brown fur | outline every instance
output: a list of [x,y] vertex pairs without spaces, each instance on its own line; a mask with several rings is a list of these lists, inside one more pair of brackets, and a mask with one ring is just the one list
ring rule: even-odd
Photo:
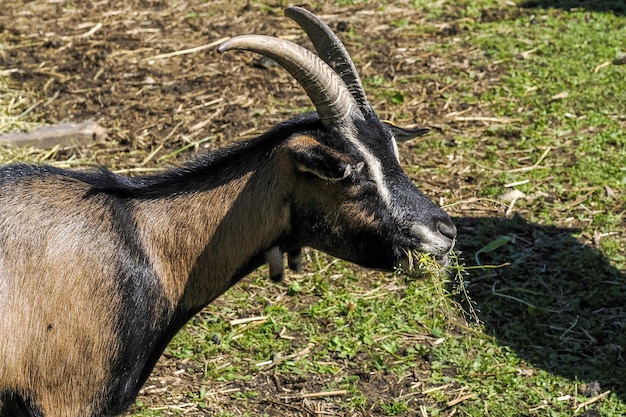
[[[117,349],[110,313],[119,301],[113,289],[115,283],[108,281],[112,274],[108,267],[116,255],[115,243],[110,234],[110,219],[101,210],[97,202],[89,203],[79,197],[87,191],[86,185],[75,181],[57,181],[53,178],[33,179],[2,189],[3,198],[0,207],[0,242],[13,242],[9,245],[0,244],[0,277],[12,276],[10,280],[0,279],[0,332],[3,336],[0,345],[0,390],[9,389],[28,397],[36,396],[42,412],[47,416],[62,415],[90,415],[95,387],[102,386],[109,377],[109,359]],[[73,265],[67,265],[62,259],[73,259]],[[59,219],[71,219],[71,222],[59,222]]]
[[[244,177],[208,192],[192,196],[181,196],[162,201],[143,200],[135,203],[136,217],[141,239],[155,270],[162,281],[167,297],[174,306],[181,302],[187,309],[198,309],[229,289],[230,282],[227,278],[233,277],[246,259],[271,243],[279,229],[287,228],[288,216],[286,208],[262,207],[263,203],[278,200],[267,195],[267,189],[258,184],[257,173],[250,173]],[[254,233],[249,233],[251,223],[255,226]],[[266,195],[261,201],[257,195]],[[240,237],[251,235],[245,239]]]

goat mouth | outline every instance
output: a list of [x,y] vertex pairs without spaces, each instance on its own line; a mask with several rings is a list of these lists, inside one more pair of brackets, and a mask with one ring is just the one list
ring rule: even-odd
[[430,255],[430,259],[434,259],[437,265],[442,268],[450,265],[449,253],[439,254],[429,254],[428,252],[415,248],[402,247],[401,251],[401,255],[398,260],[398,268],[404,271],[409,272],[415,271],[421,268],[423,262],[428,263],[428,257],[423,257],[426,255]]

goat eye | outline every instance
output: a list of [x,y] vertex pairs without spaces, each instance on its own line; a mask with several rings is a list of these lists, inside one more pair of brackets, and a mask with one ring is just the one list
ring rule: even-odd
[[360,185],[364,185],[368,183],[372,182],[372,181],[366,173],[361,172],[353,178],[353,182],[356,184]]
[[363,191],[367,191],[376,189],[377,187],[376,183],[370,177],[366,176],[363,176],[359,178],[357,182],[359,187],[362,188]]

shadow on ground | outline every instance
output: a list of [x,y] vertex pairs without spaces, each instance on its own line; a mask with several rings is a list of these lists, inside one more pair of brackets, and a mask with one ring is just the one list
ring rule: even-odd
[[474,254],[500,237],[501,246],[491,252],[478,254],[481,265],[494,265],[510,262],[510,266],[497,269],[474,270],[468,279],[470,295],[480,311],[479,315],[489,333],[496,337],[501,344],[510,346],[520,358],[546,371],[588,384],[597,380],[602,391],[611,390],[626,401],[626,273],[613,267],[599,251],[576,240],[576,230],[528,223],[519,216],[511,219],[495,218],[458,218],[460,249],[467,265],[476,265]]
[[612,12],[618,15],[626,15],[626,1],[622,0],[525,0],[518,4],[523,8],[557,8],[566,10],[577,9],[583,9],[591,12],[595,11],[600,12]]

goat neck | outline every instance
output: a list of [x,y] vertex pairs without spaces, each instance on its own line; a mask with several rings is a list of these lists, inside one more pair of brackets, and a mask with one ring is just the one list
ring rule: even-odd
[[201,157],[196,168],[170,172],[160,177],[158,191],[146,185],[132,200],[138,230],[144,247],[157,275],[161,277],[166,297],[175,305],[193,314],[214,299],[249,272],[263,263],[265,252],[276,245],[279,237],[289,232],[289,214],[287,202],[291,184],[280,162],[280,152],[274,154],[276,143],[283,139],[279,128],[274,139],[263,137],[227,148],[229,154],[209,163]]

